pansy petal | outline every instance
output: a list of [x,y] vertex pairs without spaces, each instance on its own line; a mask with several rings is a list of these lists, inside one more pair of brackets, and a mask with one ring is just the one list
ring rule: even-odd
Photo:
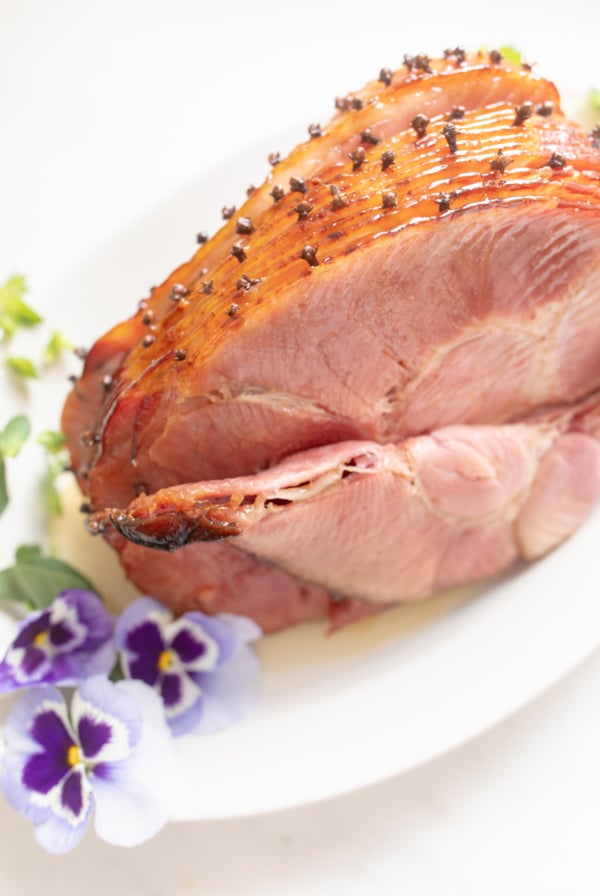
[[47,806],[40,806],[31,801],[32,793],[25,787],[22,781],[23,768],[29,754],[9,748],[4,753],[0,770],[0,782],[4,795],[11,806],[26,818],[36,823],[43,821],[48,817],[51,811]]
[[161,694],[163,701],[165,713],[169,724],[182,713],[186,712],[196,705],[201,692],[197,683],[189,676],[184,671],[179,674],[170,674],[164,676],[161,686]]
[[236,724],[255,708],[260,698],[260,667],[258,659],[253,650],[245,646],[230,662],[211,673],[200,673],[194,678],[200,685],[203,695],[202,713],[197,724],[192,730],[192,734],[210,734]]
[[183,674],[165,674],[162,679],[160,687],[160,691],[162,699],[167,711],[178,706],[182,699],[183,689]]
[[98,836],[115,845],[134,846],[154,836],[164,825],[168,819],[174,804],[177,778],[174,744],[165,720],[161,701],[155,692],[141,681],[126,680],[117,683],[115,687],[135,700],[140,709],[143,719],[142,733],[136,749],[126,761],[102,769],[102,776],[92,776],[91,781],[96,802],[95,825]]
[[156,620],[146,619],[128,630],[125,639],[125,650],[130,653],[157,657],[165,649],[165,643],[162,634],[161,626]]
[[214,668],[218,662],[221,650],[219,643],[206,632],[203,627],[183,616],[168,626],[166,633],[170,642],[170,649],[177,655],[180,665],[185,668],[197,671],[207,671]]
[[32,792],[25,787],[22,780],[23,770],[29,757],[40,750],[39,744],[31,736],[31,722],[37,712],[44,708],[54,707],[61,715],[67,712],[62,695],[56,689],[49,687],[35,687],[24,693],[13,706],[3,726],[5,748],[2,756],[1,773],[1,782],[3,791],[10,804],[26,817],[36,822],[45,819],[48,815],[50,809],[31,803]]
[[5,665],[7,683],[10,679],[10,689],[22,688],[35,684],[52,683],[52,665],[50,659],[43,649],[33,646],[23,648],[10,648],[6,654]]
[[85,745],[84,752],[85,758],[89,760],[94,759],[100,754],[102,750],[111,740],[113,732],[112,726],[105,720],[99,720],[84,714],[79,718],[78,727],[78,735],[80,744]]
[[202,712],[203,697],[200,688],[192,678],[182,671],[178,674],[169,674],[164,676],[161,685],[161,696],[163,701],[166,718],[172,734],[177,737],[189,732],[195,727]]
[[49,639],[54,648],[64,648],[70,644],[74,639],[73,632],[67,623],[63,619],[51,627],[49,634]]
[[31,736],[35,742],[52,755],[65,755],[74,741],[72,732],[63,705],[48,705],[42,704],[32,719],[30,730]]
[[[147,650],[138,654],[130,654],[122,653],[122,659],[124,668],[129,677],[139,679],[151,686],[155,685],[159,677],[159,658],[163,648],[162,643],[160,650]],[[156,629],[155,623],[148,622],[134,630],[134,635],[143,634],[143,628]]]
[[66,753],[59,754],[49,751],[32,754],[27,760],[22,771],[22,782],[27,790],[42,794],[47,794],[59,784],[68,773],[69,769],[66,759]]
[[14,671],[12,667],[3,660],[0,664],[0,694],[4,694],[14,690],[18,687],[14,679]]
[[260,626],[253,620],[247,617],[239,615],[226,613],[223,613],[218,617],[235,633],[237,640],[245,644],[253,643],[258,640],[263,636],[263,632]]
[[12,745],[17,749],[28,749],[32,752],[39,749],[31,736],[30,729],[32,718],[42,707],[46,708],[51,707],[60,712],[63,719],[66,712],[64,700],[59,691],[53,687],[39,686],[30,689],[21,696],[15,704],[3,725],[4,734],[6,742]]
[[22,659],[15,670],[17,679],[26,681],[42,671],[43,666],[49,667],[47,655],[40,649],[34,646],[24,648]]
[[167,717],[167,721],[172,734],[176,738],[192,732],[196,730],[204,710],[204,701],[203,694],[198,689],[196,701],[185,710],[178,712],[178,714]]
[[100,598],[94,592],[78,589],[72,589],[62,593],[62,597],[76,608],[78,617],[87,630],[87,635],[83,647],[87,651],[96,649],[99,645],[112,637],[114,626],[114,620],[108,612]]
[[119,650],[127,650],[126,642],[129,632],[143,623],[150,617],[157,619],[161,625],[166,624],[173,618],[171,613],[162,604],[150,597],[141,597],[134,601],[125,608],[116,622],[115,631],[115,642]]
[[80,823],[74,826],[69,822],[50,813],[46,820],[35,827],[35,837],[38,843],[49,852],[55,854],[63,854],[69,852],[81,842],[88,828],[91,812],[91,806]]
[[[135,846],[142,843],[156,835],[169,819],[169,812],[151,789],[141,785],[127,773],[127,769],[118,768],[111,781],[99,779],[94,783],[94,791],[96,807],[94,824],[96,832],[100,838],[113,845],[126,846]],[[162,766],[158,774],[155,768],[156,779],[162,779],[163,771]]]
[[190,623],[201,628],[218,646],[218,650],[217,665],[225,662],[235,653],[237,646],[235,635],[230,627],[222,622],[219,616],[210,616],[199,611],[190,611],[180,618],[187,620]]
[[[139,740],[141,734],[142,720],[141,712],[135,701],[104,676],[93,676],[85,681],[73,696],[71,711],[74,726],[79,732],[84,717],[96,725],[107,724],[111,729],[111,737],[107,743],[95,752],[93,759],[99,762],[115,762],[128,756]],[[82,740],[81,745],[83,753],[87,756],[86,743]],[[94,748],[98,747],[95,740]]]
[[191,625],[184,620],[179,620],[179,625],[171,633],[172,638],[170,647],[177,653],[182,664],[186,665],[195,661],[204,659],[212,644],[207,646],[208,638],[198,626]]
[[79,818],[84,809],[84,782],[84,775],[81,770],[77,769],[66,777],[62,785],[60,798],[64,808],[68,811],[69,815]]
[[[50,622],[48,635],[49,645],[52,652],[58,654],[82,648],[89,633],[84,623],[80,620],[77,608],[73,601],[69,599],[69,593],[65,591],[66,597],[57,596],[50,607]],[[56,642],[53,636],[55,629],[57,633]]]
[[244,645],[260,638],[262,634],[260,627],[250,619],[232,614],[220,614],[216,616],[209,616],[198,611],[191,611],[183,617],[201,626],[208,635],[218,643],[219,649],[218,665],[228,662]]

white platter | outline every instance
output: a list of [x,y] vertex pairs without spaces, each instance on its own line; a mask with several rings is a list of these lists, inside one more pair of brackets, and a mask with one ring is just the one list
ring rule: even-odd
[[[356,789],[412,768],[463,743],[520,708],[568,672],[600,644],[600,557],[596,548],[600,532],[600,509],[574,538],[544,560],[470,594],[443,595],[418,607],[397,608],[326,638],[324,624],[305,625],[264,639],[260,646],[264,672],[264,698],[258,711],[240,726],[208,739],[182,739],[178,745],[184,785],[174,799],[174,819],[205,819],[244,816],[312,802]],[[267,151],[291,145],[300,132],[270,140],[202,177],[121,234],[35,302],[59,328],[84,345],[134,310],[135,302],[146,294],[147,288],[193,251],[193,233],[217,221],[218,209],[264,173]],[[108,548],[84,535],[76,510],[77,497],[67,488],[69,513],[52,537],[61,555],[91,575],[116,604],[128,593]],[[0,562],[6,563],[14,546],[37,539],[42,522],[35,490],[39,461],[32,445],[9,470],[13,504],[1,523]],[[62,376],[48,375],[26,396],[8,389],[3,406],[3,418],[25,405],[38,430],[56,426],[66,387]]]

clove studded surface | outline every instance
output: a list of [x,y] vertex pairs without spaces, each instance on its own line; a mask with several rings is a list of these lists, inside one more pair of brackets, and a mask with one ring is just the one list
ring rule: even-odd
[[408,55],[398,71],[385,70],[365,88],[338,100],[330,123],[310,126],[308,139],[283,159],[272,153],[267,179],[238,207],[223,207],[224,226],[211,238],[199,233],[197,253],[140,303],[136,313],[96,341],[65,405],[63,422],[76,475],[91,512],[89,526],[112,542],[133,582],[181,610],[192,606],[250,614],[267,630],[329,613],[336,624],[369,611],[370,603],[421,598],[437,589],[494,575],[518,558],[539,556],[569,535],[589,511],[600,484],[596,401],[600,402],[600,153],[598,135],[564,119],[555,85],[525,67],[504,62],[499,54],[467,54],[457,46],[439,59]]

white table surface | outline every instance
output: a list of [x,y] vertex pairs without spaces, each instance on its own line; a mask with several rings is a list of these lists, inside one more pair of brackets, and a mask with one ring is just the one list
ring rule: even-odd
[[[268,0],[229,3],[56,0],[0,0],[0,278],[18,269],[29,276],[32,304],[39,306],[54,281],[132,221],[192,181],[199,172],[238,154],[241,147],[305,122],[325,121],[335,97],[358,87],[385,66],[398,67],[405,52],[436,52],[458,43],[471,48],[513,43],[560,85],[600,86],[597,46],[600,6],[578,0],[565,4],[501,2],[475,5],[461,0],[417,6],[396,3],[306,1],[294,7]],[[171,825],[151,843],[131,851],[114,850],[90,837],[73,855],[56,860],[34,847],[30,828],[0,800],[0,893],[14,896],[32,893],[143,896],[187,894],[349,894],[564,894],[584,896],[600,893],[600,655],[596,654],[536,702],[473,742],[409,774],[329,802],[257,818]],[[178,262],[194,251],[194,233],[182,234]],[[220,205],[211,220],[198,221],[197,229],[215,229]],[[236,195],[222,197],[222,205],[240,200]]]

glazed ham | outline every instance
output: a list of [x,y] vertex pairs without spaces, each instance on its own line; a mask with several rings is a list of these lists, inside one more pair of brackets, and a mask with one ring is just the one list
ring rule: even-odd
[[600,130],[589,133],[564,118],[555,86],[523,67],[507,64],[498,54],[466,56],[458,47],[439,60],[407,56],[401,69],[336,102],[338,111],[328,126],[310,126],[310,138],[284,160],[272,159],[272,173],[216,235],[142,303],[134,317],[111,330],[93,346],[65,407],[63,422],[78,480],[92,507],[90,529],[105,532],[135,584],[181,610],[192,607],[250,614],[268,631],[329,613],[336,625],[370,611],[374,605],[419,598],[436,590],[493,576],[518,559],[536,559],[570,535],[588,512],[600,487]]

